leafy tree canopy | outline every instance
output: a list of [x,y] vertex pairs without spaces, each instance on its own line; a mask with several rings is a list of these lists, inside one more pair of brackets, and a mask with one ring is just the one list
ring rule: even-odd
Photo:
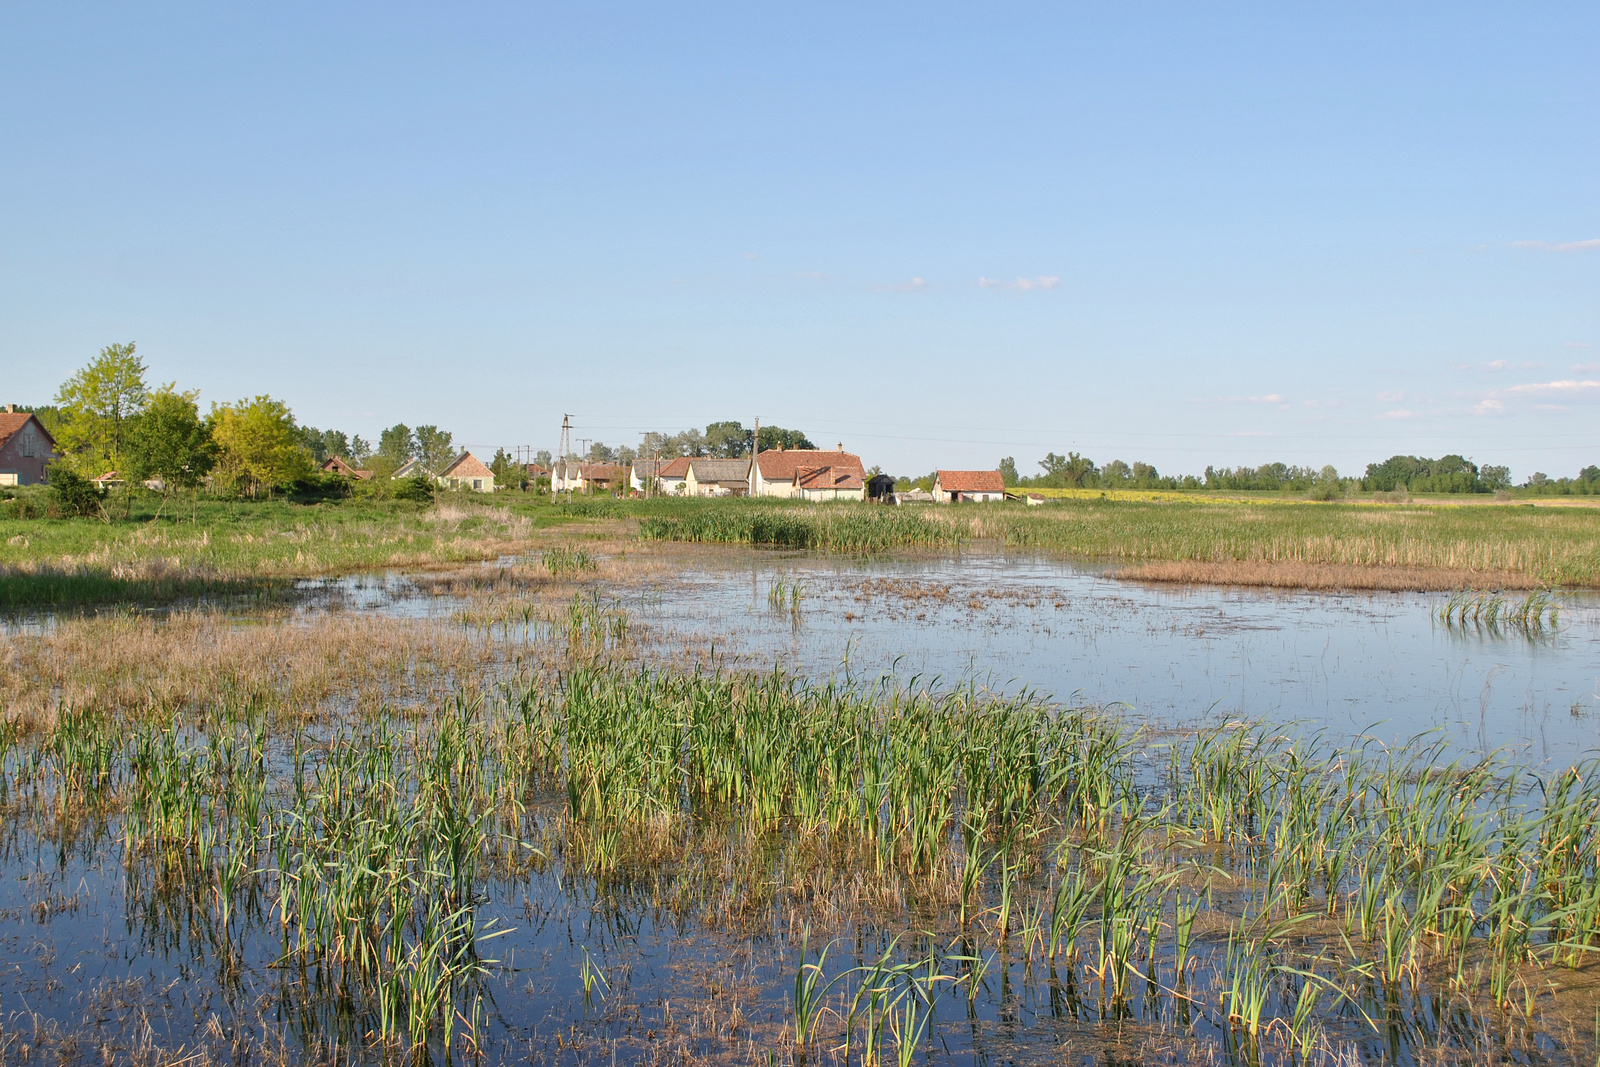
[[290,410],[283,402],[262,394],[251,400],[241,400],[234,404],[213,405],[207,421],[218,448],[216,470],[226,482],[241,492],[253,496],[287,487],[309,475],[313,467],[310,453],[302,444]]
[[210,429],[200,416],[197,403],[198,390],[179,392],[175,383],[169,383],[151,396],[143,412],[131,425],[125,473],[133,483],[159,478],[165,487],[193,488],[210,472],[216,462],[217,448]]
[[123,345],[114,344],[102,349],[98,357],[77,372],[61,386],[55,401],[61,410],[61,419],[52,432],[60,449],[72,457],[77,465],[92,476],[119,466],[122,461],[130,424],[144,409],[149,400],[149,392],[145,381],[146,367],[136,354],[134,342]]

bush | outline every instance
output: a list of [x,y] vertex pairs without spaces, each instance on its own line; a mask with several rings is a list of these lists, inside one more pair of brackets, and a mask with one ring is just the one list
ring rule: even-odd
[[415,501],[425,503],[431,502],[434,498],[436,486],[434,482],[424,477],[413,477],[395,482],[393,494],[395,499]]
[[101,504],[106,494],[104,489],[91,480],[63,465],[58,464],[50,467],[48,477],[53,502],[62,516],[88,516],[101,514]]

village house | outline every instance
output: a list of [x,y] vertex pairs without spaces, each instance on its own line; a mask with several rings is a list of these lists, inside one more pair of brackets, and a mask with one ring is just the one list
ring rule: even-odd
[[693,458],[688,461],[688,467],[684,483],[684,494],[694,496],[743,496],[749,492],[749,461],[741,459],[721,459]]
[[398,467],[392,474],[392,479],[399,480],[426,476],[426,470],[419,459],[409,459]]
[[495,491],[495,477],[493,471],[468,451],[464,451],[435,478],[439,485],[452,489],[465,489],[477,492],[491,493]]
[[984,471],[937,470],[932,494],[935,502],[997,502],[1005,500],[1005,490],[1003,477],[999,469]]
[[796,469],[791,498],[813,501],[851,500],[860,501],[864,495],[864,482],[861,474],[848,468],[829,466],[803,466]]
[[632,463],[629,470],[629,486],[632,491],[638,493],[654,492],[658,494],[663,491],[658,484],[663,470],[676,460],[667,458],[639,458]]
[[322,464],[319,470],[324,473],[338,474],[344,477],[362,480],[370,479],[373,475],[372,471],[354,468],[341,457],[330,456],[328,460]]
[[685,491],[685,484],[689,470],[690,461],[689,457],[677,457],[662,465],[657,477],[659,495],[682,495]]
[[[861,499],[866,473],[859,456],[843,451],[842,443],[834,450],[798,449],[774,449],[763,451],[747,460],[750,495],[770,497],[816,499],[806,494],[817,484],[830,478],[840,479],[836,484],[854,480],[854,497],[830,496],[825,499]],[[829,475],[813,474],[808,480],[806,493],[802,491],[796,474],[803,468],[832,471]]]
[[10,486],[38,484],[45,481],[48,467],[57,457],[53,438],[31,412],[15,412],[13,405],[7,405],[5,412],[0,414],[0,485]]
[[586,463],[579,466],[580,489],[590,492],[610,492],[622,487],[626,483],[627,469],[620,464],[610,463]]

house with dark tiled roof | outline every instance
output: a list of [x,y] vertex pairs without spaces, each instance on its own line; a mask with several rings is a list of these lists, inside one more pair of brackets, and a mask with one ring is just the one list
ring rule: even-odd
[[321,472],[338,474],[345,477],[361,480],[370,479],[373,475],[373,471],[357,469],[352,466],[341,457],[331,456],[319,468]]
[[491,493],[495,491],[495,476],[492,470],[475,457],[470,451],[464,451],[445,468],[436,478],[437,483],[446,488],[463,489],[479,492]]
[[748,493],[749,460],[743,459],[725,459],[693,458],[689,460],[684,483],[684,494],[694,496],[742,496]]
[[937,470],[932,494],[935,502],[997,502],[1005,500],[1005,490],[1003,477],[999,469],[984,471]]
[[0,485],[29,485],[44,482],[49,465],[57,458],[54,439],[31,412],[16,412],[10,404],[0,415]]
[[[859,456],[843,451],[842,443],[834,450],[802,449],[772,449],[760,452],[747,461],[749,469],[748,477],[751,495],[786,498],[811,498],[802,493],[797,475],[804,468],[815,470],[827,469],[835,472],[834,477],[854,478],[855,498],[859,500],[866,473]],[[808,483],[808,488],[821,475],[812,475]],[[827,497],[834,500],[844,497]]]

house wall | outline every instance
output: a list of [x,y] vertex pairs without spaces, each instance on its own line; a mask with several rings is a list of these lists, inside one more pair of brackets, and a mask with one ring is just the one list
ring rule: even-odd
[[46,439],[31,421],[23,426],[0,450],[0,485],[24,485],[37,484],[45,480],[45,472],[54,455]]

